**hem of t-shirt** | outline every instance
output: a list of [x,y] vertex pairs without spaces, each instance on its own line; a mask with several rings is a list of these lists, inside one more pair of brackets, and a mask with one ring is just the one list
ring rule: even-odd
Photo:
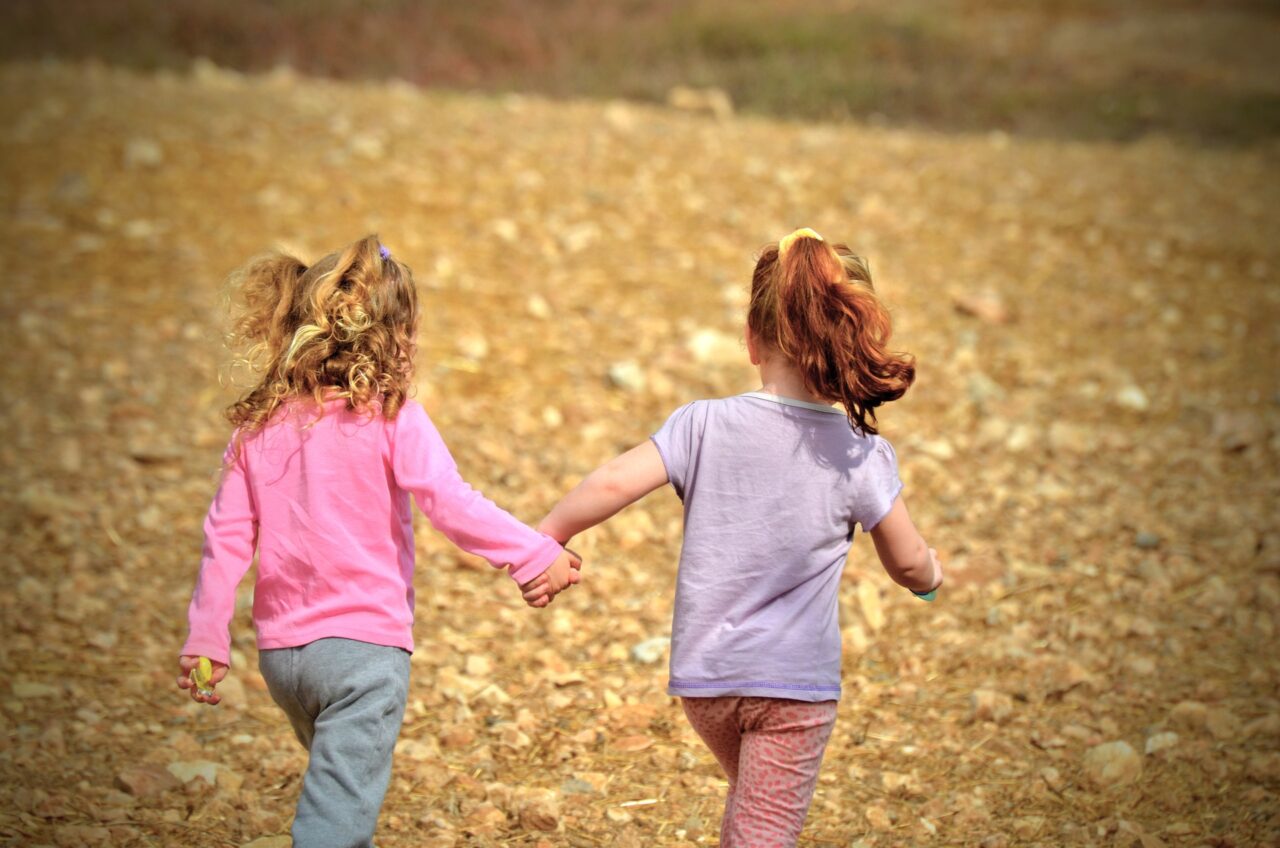
[[684,497],[681,489],[672,476],[671,469],[671,464],[665,451],[655,435],[650,435],[650,440],[654,445],[658,453],[667,473],[668,481],[676,491],[679,496]]
[[875,528],[889,513],[892,509],[894,504],[900,495],[904,488],[904,483],[898,479],[896,488],[889,500],[889,505],[882,514],[877,517],[874,521],[867,525],[863,525],[863,532],[869,532]]
[[415,649],[411,634],[372,630],[364,628],[344,626],[329,623],[325,626],[301,632],[293,632],[286,634],[264,635],[259,630],[257,642],[259,650],[265,650],[300,647],[325,638],[343,638],[388,647],[400,648],[410,653]]
[[544,551],[549,555],[544,561],[542,557],[535,557],[523,565],[509,570],[509,576],[519,584],[527,583],[537,577],[550,568],[563,550],[562,546],[548,535],[540,534],[544,540],[544,547],[539,549],[540,553]]
[[793,683],[778,681],[693,681],[670,679],[667,688],[668,695],[684,697],[713,697],[726,696],[767,697],[816,702],[840,699],[842,690],[840,685]]
[[846,413],[840,409],[826,405],[759,391],[753,391],[740,394],[740,396],[754,398],[779,404],[826,414],[832,414],[847,418]]

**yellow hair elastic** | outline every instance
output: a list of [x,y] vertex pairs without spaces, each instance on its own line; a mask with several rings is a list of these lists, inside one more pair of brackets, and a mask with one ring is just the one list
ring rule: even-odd
[[780,240],[778,249],[779,257],[785,254],[794,242],[801,238],[811,238],[820,241],[824,241],[823,237],[813,230],[806,227],[797,229]]

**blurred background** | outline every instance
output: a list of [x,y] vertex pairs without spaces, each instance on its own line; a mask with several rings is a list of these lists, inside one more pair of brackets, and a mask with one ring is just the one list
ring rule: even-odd
[[[232,625],[234,666],[216,710],[194,706],[172,685],[208,507],[228,433],[221,411],[237,395],[222,341],[226,277],[256,253],[280,247],[309,262],[371,231],[412,267],[424,301],[415,389],[475,487],[530,523],[594,466],[646,438],[682,403],[757,388],[740,335],[757,250],[804,224],[867,255],[901,348],[918,356],[918,383],[879,418],[900,459],[912,514],[949,568],[943,596],[927,606],[891,584],[859,535],[840,586],[845,694],[802,846],[853,848],[906,845],[1246,846],[1280,843],[1280,655],[1273,650],[1280,599],[1280,231],[1280,7],[1262,0],[973,0],[545,1],[5,2],[0,15],[0,306],[6,319],[0,457],[0,845],[284,847],[305,759],[258,676],[247,578]],[[725,781],[663,688],[682,510],[663,490],[581,538],[586,581],[541,614],[526,610],[510,582],[419,523],[414,683],[378,841],[389,846],[715,846]]]
[[1003,130],[1036,135],[1096,139],[1131,139],[1149,132],[1170,133],[1211,144],[1268,140],[1280,131],[1280,83],[1275,72],[1276,7],[1266,0],[1049,0],[1033,3],[973,0],[488,0],[457,4],[443,0],[332,0],[210,3],[199,0],[66,0],[56,3],[10,0],[0,50],[12,59],[83,58],[142,70],[185,69],[197,57],[240,71],[265,72],[284,65],[304,74],[355,80],[397,80],[436,88],[667,101],[678,87],[716,88],[744,113],[802,119],[867,121],[941,130]]

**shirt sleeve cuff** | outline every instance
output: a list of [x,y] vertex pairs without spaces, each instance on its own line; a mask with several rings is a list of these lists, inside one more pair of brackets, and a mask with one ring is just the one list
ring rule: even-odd
[[213,661],[230,666],[229,646],[207,638],[192,636],[186,642],[180,652],[180,656],[204,656]]
[[543,544],[538,547],[535,554],[525,563],[509,570],[510,577],[519,584],[524,584],[540,575],[552,565],[563,549],[555,540],[545,534],[540,534]]

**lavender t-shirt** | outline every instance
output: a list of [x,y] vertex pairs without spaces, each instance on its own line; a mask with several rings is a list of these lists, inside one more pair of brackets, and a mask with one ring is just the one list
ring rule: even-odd
[[689,697],[730,695],[778,697],[810,702],[839,698],[841,645],[838,617],[838,586],[856,524],[869,531],[887,514],[902,487],[892,446],[881,437],[856,434],[840,409],[757,392],[721,399],[696,401],[678,409],[652,438],[684,507],[685,522],[674,612],[669,694]]

